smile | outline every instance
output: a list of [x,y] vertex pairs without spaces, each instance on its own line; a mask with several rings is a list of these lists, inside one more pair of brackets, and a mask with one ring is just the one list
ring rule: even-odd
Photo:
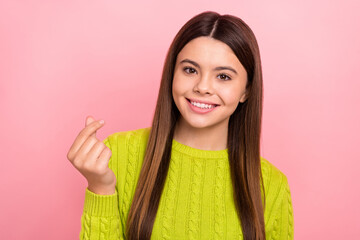
[[202,103],[190,101],[189,99],[186,99],[190,108],[193,112],[202,114],[210,112],[214,110],[218,105],[214,105]]

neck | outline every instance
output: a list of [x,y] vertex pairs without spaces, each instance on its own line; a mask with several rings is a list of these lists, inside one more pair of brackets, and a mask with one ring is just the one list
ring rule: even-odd
[[177,122],[175,127],[174,136],[173,138],[177,141],[185,145],[195,148],[203,150],[223,150],[227,148],[228,121],[221,122],[220,124],[215,125],[202,128],[197,128],[190,125],[186,123],[180,118]]

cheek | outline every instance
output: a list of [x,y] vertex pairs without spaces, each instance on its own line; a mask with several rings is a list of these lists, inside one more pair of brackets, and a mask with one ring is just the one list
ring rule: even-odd
[[178,94],[180,89],[179,88],[180,86],[178,81],[177,78],[174,78],[173,80],[172,87],[173,95],[177,95]]
[[185,93],[189,88],[189,82],[184,79],[180,77],[175,76],[173,80],[173,83],[172,88],[173,94],[177,94],[177,95]]
[[239,88],[234,86],[235,87],[231,87],[223,88],[221,90],[221,95],[224,102],[229,105],[233,104],[237,104],[239,102],[240,98],[240,92],[241,92]]

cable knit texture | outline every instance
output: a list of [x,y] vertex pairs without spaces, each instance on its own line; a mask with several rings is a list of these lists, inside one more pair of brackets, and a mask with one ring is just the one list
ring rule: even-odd
[[[153,228],[151,239],[244,239],[233,199],[233,193],[227,149],[214,151],[196,149],[178,142],[173,139],[170,165]],[[140,172],[151,127],[115,133],[107,137],[103,142],[111,149],[112,153],[109,163],[109,168],[112,169],[117,178],[116,191],[113,195],[98,195],[85,188],[85,196],[83,213],[81,219],[81,230],[79,235],[81,240],[89,239],[94,240],[113,240],[126,239],[124,233],[126,226],[126,222]],[[266,240],[289,240],[294,238],[294,232],[293,211],[290,190],[287,178],[284,174],[267,160],[261,157],[261,165],[264,182],[266,203],[264,216],[266,236]]]

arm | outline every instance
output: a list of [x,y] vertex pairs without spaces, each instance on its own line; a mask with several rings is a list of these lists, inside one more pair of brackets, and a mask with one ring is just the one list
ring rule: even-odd
[[[114,194],[110,195],[101,195],[92,192],[86,187],[83,213],[81,219],[81,230],[79,235],[79,239],[82,240],[94,239],[115,240],[124,239],[123,231],[122,226],[120,222],[119,207],[119,202],[117,188]],[[111,146],[107,137],[103,142],[111,149]],[[115,172],[112,166],[112,156],[109,162],[109,167]]]
[[84,207],[83,213],[81,219],[81,227],[80,238],[81,240],[94,239],[100,239],[113,240],[124,239],[123,234],[120,223],[120,218],[118,210],[118,195],[116,191],[113,195],[102,195],[96,194],[90,191],[86,187]]
[[278,172],[272,174],[272,182],[268,192],[269,196],[269,199],[267,203],[269,208],[266,212],[268,221],[266,229],[266,235],[267,239],[274,240],[294,240],[294,226],[293,209],[292,205],[290,189],[287,178],[283,173]]

